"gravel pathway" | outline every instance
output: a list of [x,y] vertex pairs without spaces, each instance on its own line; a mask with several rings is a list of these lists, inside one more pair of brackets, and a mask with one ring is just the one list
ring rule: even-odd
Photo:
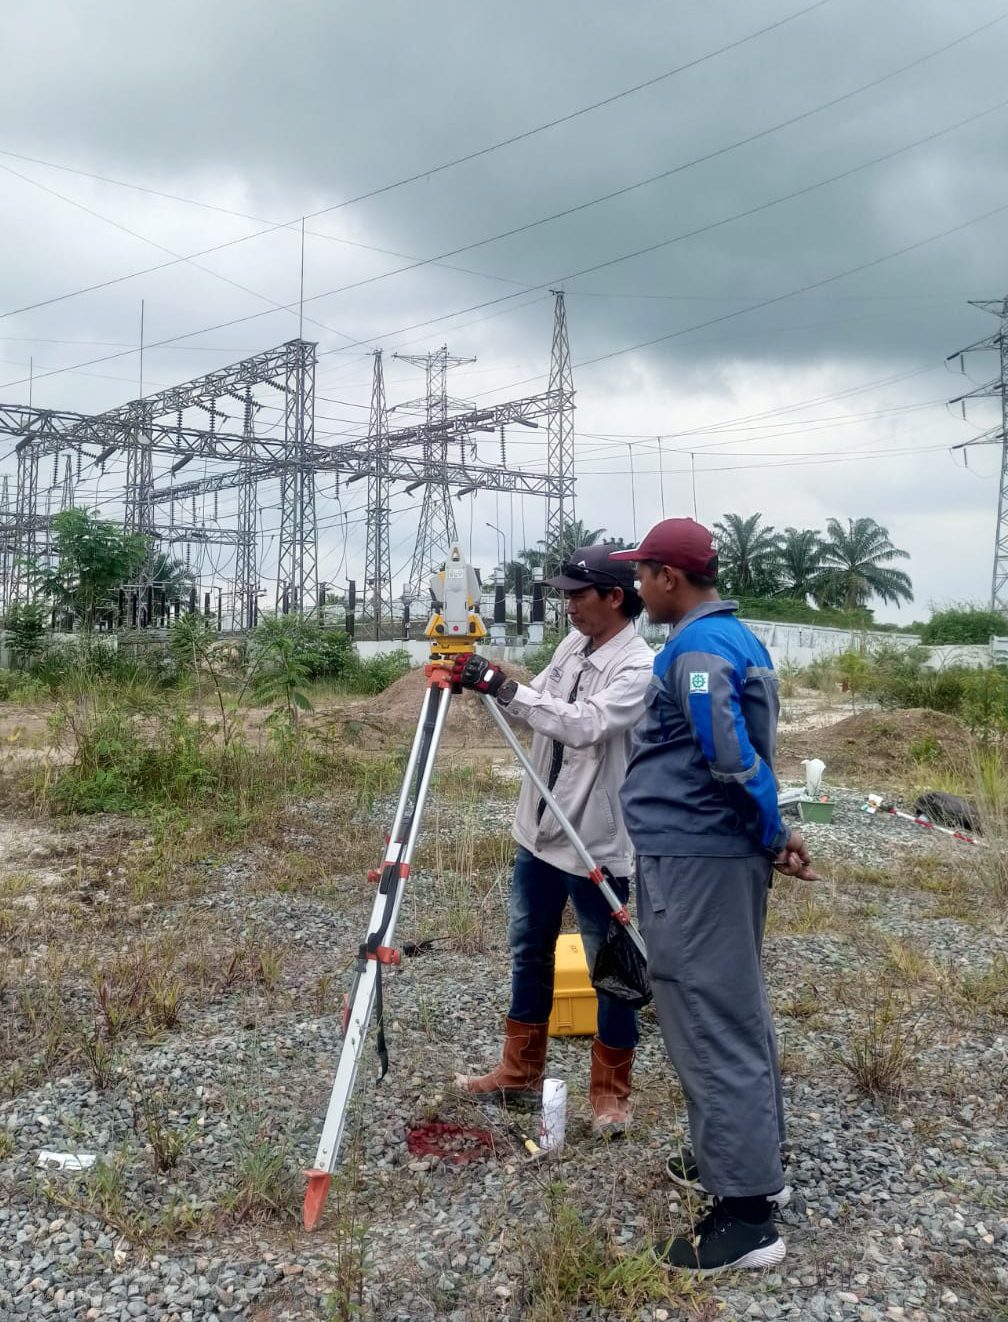
[[[276,955],[280,973],[217,986],[184,1008],[178,1028],[124,1037],[104,1089],[84,1070],[65,1071],[0,1100],[0,1318],[279,1322],[344,1315],[339,1304],[363,1282],[363,1315],[381,1320],[528,1318],[535,1251],[557,1233],[558,1198],[622,1253],[681,1227],[689,1211],[664,1175],[664,1155],[681,1138],[685,1107],[666,1062],[653,1010],[645,1010],[635,1078],[636,1123],[624,1142],[598,1144],[587,1121],[587,1038],[558,1039],[550,1047],[550,1072],[569,1082],[568,1138],[561,1157],[545,1165],[528,1161],[520,1138],[537,1119],[479,1110],[446,1087],[453,1071],[495,1060],[509,979],[503,936],[506,880],[491,877],[482,893],[452,887],[433,861],[412,875],[396,943],[435,938],[388,981],[385,998],[392,1069],[378,1086],[371,1051],[364,1057],[342,1169],[318,1233],[300,1231],[301,1170],[311,1164],[340,1045],[338,1004],[372,899],[366,882],[337,874],[277,892],[274,855],[264,846],[206,867],[201,891],[145,913],[141,935],[158,946],[184,931],[203,935],[221,953],[244,941]],[[1002,914],[935,912],[970,847],[893,818],[867,816],[859,792],[837,790],[834,823],[806,828],[827,879],[808,893],[775,885],[767,961],[786,1075],[793,1201],[781,1215],[789,1253],[781,1270],[752,1278],[730,1276],[700,1289],[692,1317],[882,1320],[1008,1317],[1008,1141],[1005,1136],[1008,1037],[1004,1000],[972,1004],[957,998],[955,975],[981,978],[1008,957]],[[865,1098],[842,1060],[869,1020],[885,973],[900,959],[909,1048],[899,1090],[886,1100]],[[493,1146],[468,1163],[409,1153],[407,1130],[431,1120],[490,1128]],[[506,795],[488,807],[444,808],[439,819],[444,847],[463,857],[475,832],[504,834],[514,809]],[[321,806],[302,805],[287,818],[288,847],[308,849],[328,827]],[[681,1314],[673,1286],[667,1295],[627,1312],[571,1307],[569,1317],[663,1319]],[[42,1150],[98,1154],[100,1176],[37,1168]],[[151,1135],[177,1139],[176,1161],[167,1171],[153,1169]],[[382,801],[353,830],[376,837],[389,807]],[[2,1004],[14,1011],[18,988],[8,986]]]

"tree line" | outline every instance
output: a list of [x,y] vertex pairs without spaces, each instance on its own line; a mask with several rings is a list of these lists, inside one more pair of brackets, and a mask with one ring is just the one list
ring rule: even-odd
[[[870,517],[842,520],[830,517],[824,531],[786,527],[782,532],[763,522],[763,516],[727,513],[713,525],[719,557],[719,587],[727,596],[745,598],[784,598],[806,603],[810,600],[818,607],[848,611],[864,610],[873,599],[896,604],[913,599],[911,578],[892,562],[909,559],[908,553],[892,544],[887,530]],[[606,536],[606,528],[590,528],[577,518],[566,525],[558,559],[567,559],[575,547],[593,545],[605,539],[621,547],[629,545],[622,537]],[[514,588],[520,570],[527,592],[533,570],[543,566],[545,554],[541,540],[535,548],[525,548],[505,566],[508,591]]]

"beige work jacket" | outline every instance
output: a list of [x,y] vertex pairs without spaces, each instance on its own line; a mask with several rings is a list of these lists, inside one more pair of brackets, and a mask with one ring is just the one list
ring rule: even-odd
[[[644,694],[651,677],[654,654],[629,621],[623,631],[586,657],[587,638],[574,630],[559,644],[550,664],[527,685],[519,684],[515,696],[504,709],[508,717],[529,727],[533,732],[531,759],[537,771],[548,784],[554,739],[563,745],[563,761],[552,792],[599,866],[608,866],[615,876],[628,876],[632,870],[633,852],[619,812],[619,790],[625,776],[632,728],[644,712]],[[585,867],[547,806],[537,823],[538,791],[527,776],[523,780],[512,834],[516,841],[537,856],[566,872],[584,873]],[[569,699],[577,675],[581,674],[575,701]]]

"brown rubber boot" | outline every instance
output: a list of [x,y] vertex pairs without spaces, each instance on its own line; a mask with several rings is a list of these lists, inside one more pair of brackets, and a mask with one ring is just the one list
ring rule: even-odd
[[623,1134],[631,1118],[632,1110],[630,1105],[631,1071],[635,1053],[633,1049],[609,1048],[596,1037],[592,1045],[589,1099],[593,1114],[593,1130],[598,1136],[615,1137]]
[[455,1086],[475,1098],[502,1100],[509,1102],[538,1102],[541,1096],[548,1042],[548,1024],[529,1024],[505,1018],[505,1035],[501,1062],[490,1072],[481,1076],[455,1075]]

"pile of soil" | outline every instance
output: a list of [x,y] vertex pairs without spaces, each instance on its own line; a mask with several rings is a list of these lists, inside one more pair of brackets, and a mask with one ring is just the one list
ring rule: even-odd
[[790,732],[780,735],[777,774],[789,777],[801,776],[801,758],[819,757],[826,763],[826,784],[845,780],[862,786],[879,782],[879,786],[912,770],[930,765],[937,767],[965,765],[970,739],[968,730],[954,717],[928,709],[904,709],[887,711],[866,711],[814,731]]
[[[376,697],[364,701],[347,715],[348,719],[363,722],[368,728],[383,736],[388,743],[403,744],[409,742],[416,727],[427,681],[422,667],[411,670]],[[506,747],[505,740],[477,696],[469,692],[453,697],[446,721],[442,742],[444,747]],[[520,682],[528,682],[532,675],[518,664],[509,663],[506,667],[508,675]]]

